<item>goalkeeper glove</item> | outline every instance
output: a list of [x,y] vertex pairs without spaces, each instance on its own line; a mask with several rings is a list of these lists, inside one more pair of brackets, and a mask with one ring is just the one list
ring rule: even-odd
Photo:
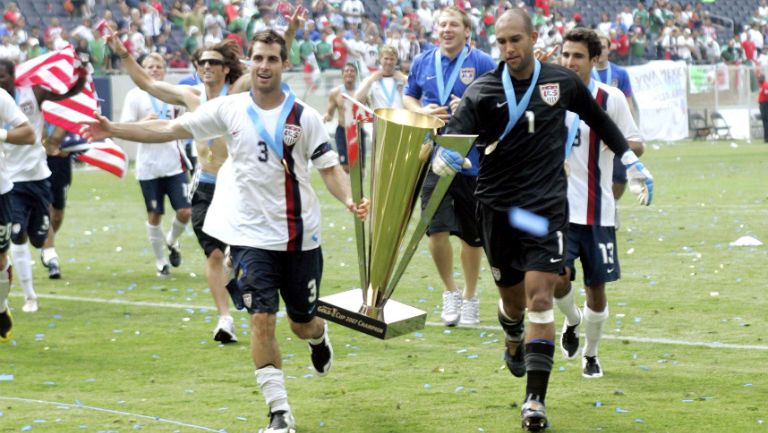
[[627,170],[627,175],[629,182],[629,187],[630,191],[638,196],[638,201],[641,205],[650,206],[653,198],[653,177],[632,151],[628,150],[621,159]]
[[455,174],[463,169],[467,169],[473,167],[470,161],[457,152],[443,147],[439,147],[433,160],[431,166],[434,173],[440,176],[454,176]]

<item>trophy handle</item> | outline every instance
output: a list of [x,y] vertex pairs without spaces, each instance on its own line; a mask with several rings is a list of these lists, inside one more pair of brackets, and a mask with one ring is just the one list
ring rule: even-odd
[[[430,198],[415,228],[399,262],[385,290],[385,294],[384,299],[389,299],[413,256],[419,243],[426,232],[428,226],[449,188],[453,180],[453,176],[440,177]],[[440,135],[435,137],[435,142],[441,146],[458,152],[464,156],[468,154],[471,147],[478,135]]]

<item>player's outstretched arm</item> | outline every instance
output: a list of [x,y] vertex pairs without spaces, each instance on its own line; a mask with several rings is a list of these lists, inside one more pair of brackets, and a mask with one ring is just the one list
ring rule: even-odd
[[355,99],[367,105],[369,104],[368,97],[371,90],[372,85],[382,77],[381,71],[377,71],[364,79],[355,93],[354,96]]
[[193,135],[177,123],[164,119],[148,120],[128,123],[112,122],[105,117],[97,113],[94,113],[95,119],[82,122],[83,126],[79,134],[90,141],[98,141],[112,137],[143,143],[163,143],[176,140],[192,139]]
[[349,177],[338,164],[328,168],[319,169],[320,174],[327,188],[332,195],[342,202],[349,211],[355,213],[359,219],[364,220],[367,216],[369,208],[369,200],[364,197],[360,203],[355,203],[352,197]]
[[112,49],[120,58],[126,71],[127,71],[133,82],[141,89],[160,100],[173,105],[180,105],[192,110],[195,108],[199,97],[197,90],[190,86],[176,85],[160,81],[154,80],[134,58],[130,54],[126,48],[116,35],[107,36],[107,41]]

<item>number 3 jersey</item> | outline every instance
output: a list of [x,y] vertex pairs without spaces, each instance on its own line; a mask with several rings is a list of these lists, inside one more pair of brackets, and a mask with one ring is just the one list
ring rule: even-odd
[[286,119],[281,142],[283,158],[263,139],[248,112],[248,107],[253,106],[260,122],[269,136],[274,137],[282,105],[269,110],[263,110],[255,106],[249,92],[216,98],[202,105],[193,112],[185,114],[174,121],[193,134],[197,141],[223,136],[227,144],[229,157],[218,173],[216,192],[205,221],[204,232],[230,245],[241,246],[279,251],[304,251],[316,248],[320,245],[320,204],[311,186],[309,163],[322,170],[338,164],[338,156],[332,147],[321,117],[315,109],[296,99]]
[[[615,226],[615,202],[612,190],[612,180],[614,153],[605,145],[584,121],[580,121],[570,155],[567,160],[570,173],[568,180],[568,197],[570,222],[583,225]],[[591,91],[594,98],[618,127],[627,141],[641,141],[639,130],[633,120],[624,94],[618,89],[593,80],[594,85]],[[574,127],[575,114],[567,111],[565,123],[569,129]]]

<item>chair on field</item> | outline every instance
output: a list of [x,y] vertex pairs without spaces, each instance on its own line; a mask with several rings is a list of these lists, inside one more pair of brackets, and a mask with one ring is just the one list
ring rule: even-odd
[[710,118],[712,123],[712,132],[715,139],[733,139],[730,131],[730,127],[722,115],[718,111],[714,111],[710,114]]
[[701,138],[706,139],[710,134],[712,132],[710,127],[707,125],[705,117],[701,113],[695,112],[691,112],[689,119],[689,129],[692,134],[692,138],[695,139]]

